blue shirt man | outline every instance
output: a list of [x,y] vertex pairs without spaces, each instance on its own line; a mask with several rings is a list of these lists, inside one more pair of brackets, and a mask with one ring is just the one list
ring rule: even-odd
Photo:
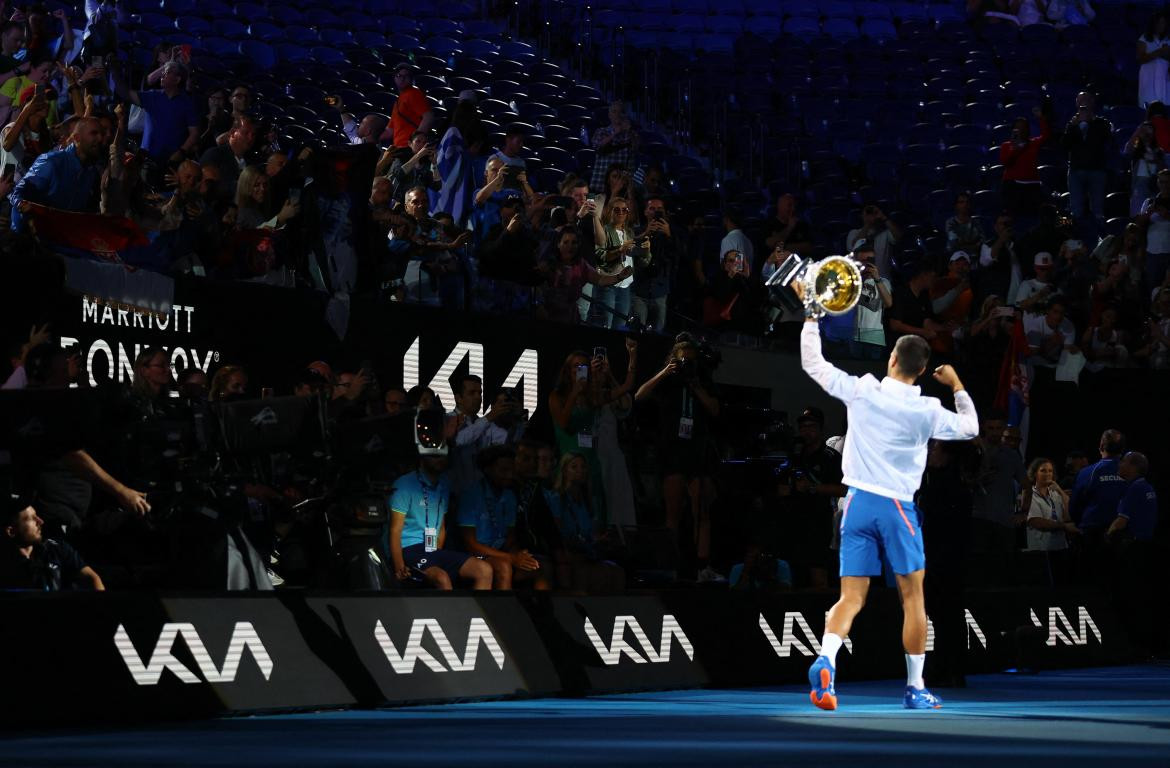
[[510,488],[496,489],[486,480],[482,480],[466,490],[459,500],[458,522],[461,528],[474,528],[477,542],[495,549],[503,549],[506,543],[509,530],[515,526],[517,513],[517,498]]
[[75,126],[70,146],[42,154],[17,184],[10,196],[12,207],[11,227],[16,231],[24,231],[25,222],[19,206],[23,202],[36,203],[65,211],[90,212],[96,210],[96,193],[102,170],[98,162],[103,153],[100,124],[95,118],[83,118]]
[[430,480],[420,471],[415,471],[400,477],[395,481],[389,504],[392,514],[403,515],[405,519],[401,540],[402,549],[423,544],[426,528],[441,529],[449,507],[450,491],[448,476],[444,473],[435,481]]
[[1135,541],[1152,541],[1157,521],[1157,499],[1155,489],[1145,478],[1148,468],[1148,460],[1143,454],[1136,452],[1129,452],[1120,460],[1118,472],[1128,485],[1122,498],[1117,507],[1117,515],[1110,527],[1109,535],[1123,530],[1129,533]]
[[161,90],[141,92],[129,89],[118,77],[115,81],[118,96],[140,107],[146,112],[148,119],[141,146],[156,163],[166,164],[177,151],[191,152],[198,144],[200,116],[192,99],[185,92],[187,73],[186,67],[178,61],[170,61],[162,67]]
[[1127,484],[1119,473],[1119,459],[1124,450],[1124,439],[1120,432],[1108,429],[1102,436],[1100,443],[1101,460],[1079,471],[1070,499],[1070,514],[1077,521],[1082,531],[1101,530],[1107,528],[1116,516],[1117,506],[1125,493]]

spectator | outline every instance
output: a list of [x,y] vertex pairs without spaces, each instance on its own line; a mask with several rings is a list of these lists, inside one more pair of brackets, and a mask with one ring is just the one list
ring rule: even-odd
[[482,403],[482,380],[477,376],[468,374],[460,377],[452,384],[455,407],[448,415],[448,419],[454,422],[455,431],[451,453],[450,485],[453,493],[458,497],[481,480],[476,458],[480,452],[491,446],[505,444],[509,439],[510,422],[519,406],[505,399],[497,398],[488,412],[481,417],[480,410]]
[[363,117],[361,121],[356,123],[351,119],[348,123],[343,120],[343,131],[352,144],[358,145],[365,144],[377,144],[385,131],[389,122],[385,115],[377,113],[369,113]]
[[963,191],[956,195],[954,206],[955,214],[945,222],[945,231],[947,239],[947,250],[952,253],[959,251],[967,253],[976,252],[986,238],[985,234],[978,220],[974,219],[970,213],[971,201],[969,192]]
[[1158,10],[1150,18],[1146,25],[1143,35],[1138,38],[1136,57],[1140,67],[1138,75],[1138,105],[1145,108],[1152,102],[1160,102],[1164,104],[1170,102],[1170,87],[1166,84],[1170,74],[1167,61],[1170,57],[1170,36],[1168,27],[1170,20],[1165,10]]
[[229,98],[227,90],[222,87],[214,86],[207,93],[207,114],[202,118],[198,144],[198,151],[200,157],[209,149],[217,145],[219,136],[230,131],[234,115],[227,109]]
[[1074,324],[1066,317],[1066,302],[1062,296],[1054,296],[1048,301],[1046,311],[1042,314],[1029,314],[1024,317],[1024,330],[1029,346],[1029,364],[1044,367],[1052,368],[1056,366],[1065,352],[1074,353],[1079,351],[1075,345],[1077,340]]
[[3,505],[3,540],[0,555],[0,588],[51,591],[81,589],[106,590],[102,579],[68,543],[43,536],[44,522],[28,499],[8,497]]
[[[526,438],[517,442],[515,459],[517,507],[515,533],[517,546],[538,556],[549,557],[555,552],[563,549],[557,524],[553,518],[544,492],[551,487],[554,458],[550,447],[545,444]],[[546,462],[541,460],[542,453],[547,457]]]
[[581,320],[577,304],[584,285],[611,286],[629,277],[632,271],[628,266],[615,274],[601,274],[590,264],[582,258],[579,246],[580,237],[576,229],[568,226],[560,228],[556,243],[556,261],[550,271],[544,294],[544,305],[548,318],[557,322],[576,324]]
[[627,338],[625,344],[627,359],[626,375],[621,385],[614,377],[606,348],[595,348],[590,364],[591,400],[596,406],[595,444],[605,495],[605,522],[621,527],[637,525],[638,519],[634,504],[634,492],[626,461],[626,456],[619,442],[619,422],[632,412],[634,403],[631,394],[635,382],[638,343],[633,339]]
[[748,258],[733,249],[723,254],[721,268],[707,286],[707,293],[703,305],[703,326],[714,329],[743,330],[750,311],[749,305],[752,293],[751,286],[748,280]]
[[590,185],[593,189],[605,189],[610,167],[615,164],[619,164],[624,168],[633,167],[639,141],[639,137],[626,113],[626,104],[620,100],[612,102],[609,108],[610,125],[597,129],[592,138],[592,145],[596,152]]
[[479,115],[474,91],[465,91],[460,93],[449,127],[443,135],[438,150],[438,158],[433,160],[443,181],[434,210],[450,213],[459,227],[464,226],[472,212],[476,173],[476,166],[486,139],[486,133]]
[[1010,342],[1015,320],[1015,312],[1013,308],[1004,305],[999,296],[991,295],[983,301],[978,318],[972,322],[966,332],[963,346],[965,365],[964,379],[973,399],[979,405],[989,403],[994,397],[997,390],[1001,365]]
[[[24,50],[26,35],[26,25],[21,21],[5,20],[0,27],[0,82],[5,82],[9,79],[18,75],[18,70],[22,63],[17,57],[17,53]],[[20,58],[27,58],[26,54]]]
[[278,213],[272,217],[269,192],[270,186],[269,179],[262,166],[253,165],[247,167],[239,176],[235,201],[237,210],[235,222],[238,229],[245,230],[262,228],[267,229],[278,229],[300,213],[299,205],[287,199]]
[[1067,534],[1079,534],[1079,530],[1069,517],[1068,504],[1068,493],[1055,482],[1055,471],[1053,462],[1046,458],[1036,458],[1029,466],[1027,475],[1032,487],[1025,493],[1022,511],[1027,515],[1027,549],[1046,551],[1064,550],[1068,548]]
[[501,161],[505,166],[516,169],[517,172],[526,172],[527,168],[525,161],[521,154],[524,148],[525,131],[518,123],[511,123],[506,126],[503,147],[493,155]]
[[407,393],[400,387],[392,386],[387,388],[383,394],[383,404],[385,413],[389,416],[397,416],[406,412],[407,404]]
[[513,449],[507,446],[493,446],[480,453],[478,462],[483,478],[458,498],[458,518],[464,548],[472,555],[485,559],[492,568],[494,589],[510,590],[515,582],[531,581],[536,589],[545,590],[550,587],[545,566],[526,549],[519,547],[516,542],[517,497],[512,489],[515,477],[515,462]]
[[[599,273],[608,275],[617,274],[633,268],[635,257],[644,258],[647,245],[645,237],[635,238],[631,217],[630,201],[624,198],[610,198],[601,217],[604,238],[599,238],[596,253]],[[634,280],[632,275],[611,286],[594,291],[593,303],[604,310],[596,323],[602,327],[613,328],[624,326],[630,314],[631,290]]]
[[215,167],[218,174],[218,183],[215,188],[217,198],[228,201],[236,194],[237,182],[241,173],[254,158],[252,153],[256,138],[256,122],[249,114],[235,116],[232,128],[225,142],[206,151],[201,157],[199,162],[205,173],[209,167]]
[[895,288],[893,295],[893,305],[889,311],[889,330],[897,335],[914,334],[932,342],[940,333],[948,332],[948,328],[935,319],[933,305],[930,299],[930,290],[936,278],[934,267],[923,260],[910,266],[907,271],[908,279],[905,285]]
[[462,577],[471,583],[473,589],[482,590],[491,589],[493,569],[485,562],[468,554],[445,549],[446,531],[445,521],[449,509],[450,495],[445,455],[420,455],[417,469],[398,478],[389,499],[391,519],[384,529],[386,545],[384,552],[392,566],[396,577],[403,582],[417,578],[438,590],[451,590],[455,581]]
[[1065,457],[1064,467],[1060,479],[1059,483],[1061,487],[1072,488],[1075,484],[1077,476],[1081,470],[1088,466],[1089,460],[1084,451],[1074,449],[1068,452]]
[[30,87],[34,88],[34,93],[41,92],[45,94],[48,105],[48,112],[46,116],[46,124],[51,127],[60,122],[55,96],[50,99],[49,95],[50,87],[49,82],[55,68],[55,62],[49,57],[40,58],[32,54],[28,60],[27,74],[19,74],[0,85],[0,121],[6,124],[13,119],[16,113],[12,106],[21,100],[22,94]]
[[420,385],[416,385],[407,391],[406,405],[407,409],[414,411],[423,411],[433,409],[443,409],[442,401],[432,389],[428,387]]
[[209,382],[206,373],[196,366],[189,366],[179,373],[176,379],[177,389],[181,397],[194,403],[206,403],[209,398]]
[[1163,169],[1156,175],[1156,192],[1154,196],[1146,200],[1135,223],[1145,226],[1146,252],[1143,267],[1144,277],[1147,287],[1159,285],[1170,267],[1170,169]]
[[1158,144],[1153,123],[1147,121],[1138,126],[1126,145],[1125,152],[1130,160],[1131,176],[1130,216],[1136,216],[1141,212],[1144,201],[1154,192],[1154,181],[1158,173],[1164,166],[1164,149]]
[[404,280],[407,299],[412,301],[436,306],[440,305],[445,281],[463,281],[458,258],[453,252],[461,248],[471,240],[471,233],[465,231],[453,239],[448,239],[436,220],[429,217],[429,198],[426,187],[417,186],[410,189],[405,195],[405,213],[412,221],[415,233]]
[[49,104],[44,94],[32,88],[26,88],[16,105],[21,108],[15,119],[0,131],[0,167],[6,169],[12,166],[14,183],[18,182],[39,156],[50,148],[50,139],[46,122],[49,111]]
[[833,344],[847,346],[849,355],[857,359],[877,360],[884,356],[886,345],[883,316],[893,303],[889,280],[879,276],[873,261],[874,254],[872,242],[867,239],[857,243],[851,256],[858,264],[863,280],[859,299],[855,308],[841,315],[827,315],[821,319],[822,338]]
[[970,256],[964,251],[957,251],[951,255],[946,275],[934,281],[930,289],[932,308],[936,318],[951,332],[939,334],[931,343],[932,350],[940,355],[949,356],[954,353],[955,332],[966,326],[969,320],[974,297],[969,278],[970,268]]
[[40,155],[12,192],[10,199],[14,209],[11,226],[17,231],[24,231],[23,217],[19,215],[22,202],[36,203],[66,211],[89,212],[96,210],[96,193],[101,174],[100,165],[104,151],[100,122],[94,118],[82,118],[75,123],[70,146]]
[[636,394],[636,401],[653,400],[658,412],[658,447],[667,527],[678,536],[684,511],[689,511],[700,580],[715,580],[722,577],[710,565],[710,503],[713,489],[711,477],[713,466],[709,441],[720,412],[720,403],[708,370],[699,360],[699,347],[690,336],[684,334],[677,338],[663,368],[639,388]]
[[1014,120],[1010,138],[1001,144],[999,159],[1003,167],[1002,184],[1002,196],[1006,209],[1014,215],[1033,215],[1039,206],[1043,190],[1038,170],[1039,151],[1048,141],[1051,134],[1049,122],[1039,107],[1033,107],[1033,114],[1041,129],[1039,135],[1031,136],[1028,118],[1020,117]]
[[722,223],[726,233],[720,244],[720,252],[725,257],[728,252],[733,251],[741,258],[741,268],[736,270],[746,278],[750,278],[755,268],[754,253],[754,247],[742,228],[744,219],[742,210],[734,206],[727,206],[723,212]]
[[901,227],[887,217],[879,207],[871,204],[862,208],[862,227],[851,230],[847,235],[845,244],[846,252],[851,252],[859,240],[866,239],[872,242],[874,250],[874,260],[880,276],[888,279],[892,277],[892,247],[901,240],[903,233]]
[[412,134],[419,131],[429,134],[436,117],[424,92],[413,84],[417,68],[409,62],[401,62],[394,67],[394,83],[398,90],[398,96],[390,117],[389,128],[391,143],[396,147],[407,147]]
[[624,164],[614,163],[611,164],[605,177],[605,183],[602,191],[604,199],[609,200],[619,197],[626,199],[635,207],[631,209],[631,224],[636,224],[637,209],[635,196],[636,188],[628,168]]
[[971,529],[971,552],[982,557],[985,569],[984,583],[1001,583],[1005,578],[1008,558],[1015,545],[1016,507],[1017,496],[1026,479],[1026,470],[1019,452],[1004,444],[1003,437],[1006,425],[1001,415],[993,414],[982,420],[980,435],[978,439],[980,460],[975,490]]
[[[669,293],[678,261],[677,251],[679,241],[672,236],[671,222],[667,214],[665,202],[660,198],[647,199],[644,214],[648,223],[642,235],[648,239],[647,246],[635,263],[632,301],[632,314],[642,325],[659,333],[663,332],[666,324]],[[654,309],[652,321],[650,308]]]
[[1020,270],[1014,233],[1012,216],[1005,212],[997,215],[994,226],[994,238],[985,241],[980,249],[978,267],[975,271],[976,300],[981,302],[991,295],[1009,297],[1013,291],[1012,281],[1018,282]]
[[1086,368],[1093,373],[1107,368],[1122,367],[1126,365],[1129,356],[1125,334],[1117,328],[1118,311],[1114,306],[1108,306],[1100,313],[1099,324],[1088,328],[1083,335],[1080,346],[1087,360]]
[[1010,303],[1018,308],[1027,312],[1036,311],[1043,307],[1054,292],[1052,277],[1054,263],[1052,255],[1046,252],[1040,252],[1035,255],[1033,263],[1035,277],[1021,282],[1011,299]]
[[772,251],[779,245],[783,251],[807,256],[811,254],[813,247],[811,230],[798,214],[795,194],[783,194],[777,199],[775,216],[768,223],[766,231],[765,244],[767,251]]
[[120,78],[114,79],[119,97],[141,107],[147,115],[146,129],[142,141],[142,148],[153,162],[159,167],[174,166],[186,158],[194,155],[199,143],[200,117],[193,100],[186,91],[188,70],[181,62],[172,60],[162,67],[161,90],[136,91],[128,88]]
[[526,311],[531,300],[531,287],[544,282],[547,267],[539,262],[539,241],[524,213],[523,199],[512,193],[499,203],[500,221],[490,228],[479,249],[479,274],[493,279],[495,291],[491,298],[492,307],[503,312]]
[[241,399],[247,394],[249,378],[243,366],[233,365],[224,365],[219,368],[213,378],[206,398],[212,402],[229,399]]
[[[411,137],[409,147],[410,155],[404,160],[402,156],[394,159],[386,174],[392,185],[392,198],[400,202],[404,200],[406,192],[413,187],[421,187],[433,191],[438,191],[442,184],[438,168],[435,164],[435,142],[428,134],[416,131]],[[393,148],[390,148],[377,165],[379,172]]]
[[545,500],[558,526],[559,537],[563,548],[556,553],[557,584],[563,588],[585,592],[621,592],[625,585],[625,573],[619,566],[603,559],[599,546],[604,543],[597,517],[592,508],[593,501],[598,498],[596,489],[591,488],[592,479],[587,460],[578,452],[570,451],[562,455],[552,489],[545,492]]
[[778,488],[780,496],[787,499],[789,550],[785,557],[796,572],[797,584],[825,590],[829,584],[829,566],[834,557],[830,544],[833,534],[833,522],[837,499],[845,497],[847,490],[842,484],[841,455],[825,444],[824,413],[817,407],[808,407],[796,418],[797,435],[790,458],[790,475],[787,482],[782,482]]
[[1147,320],[1145,342],[1135,353],[1135,357],[1144,360],[1152,370],[1170,370],[1170,286],[1164,285],[1155,289],[1151,310],[1151,317]]
[[594,398],[600,388],[600,383],[592,381],[598,375],[594,370],[589,356],[582,350],[569,353],[562,365],[556,384],[547,401],[558,449],[562,457],[574,452],[583,458],[589,471],[590,503],[591,514],[597,519],[606,520],[606,494],[600,460],[597,453],[597,428],[602,404],[595,402]]
[[1108,154],[1113,128],[1109,121],[1095,114],[1095,98],[1089,92],[1080,92],[1076,98],[1076,113],[1066,127],[1062,143],[1068,154],[1068,185],[1072,215],[1078,222],[1083,220],[1087,210],[1099,222],[1104,222],[1105,180]]

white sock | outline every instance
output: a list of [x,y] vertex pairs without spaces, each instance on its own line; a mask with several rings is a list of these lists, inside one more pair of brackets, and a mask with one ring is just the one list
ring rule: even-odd
[[907,668],[907,685],[919,689],[924,689],[923,673],[925,658],[925,654],[907,654],[905,655]]
[[827,657],[834,669],[836,665],[836,656],[843,643],[843,639],[839,635],[832,633],[826,633],[822,639],[821,648],[821,655]]

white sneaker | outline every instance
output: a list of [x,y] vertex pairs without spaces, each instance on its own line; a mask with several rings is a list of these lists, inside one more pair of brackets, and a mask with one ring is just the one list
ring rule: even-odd
[[271,582],[273,587],[278,587],[284,585],[284,579],[280,575],[270,568],[267,570],[267,574]]
[[700,582],[726,582],[727,578],[710,566],[709,566],[698,572],[697,579]]

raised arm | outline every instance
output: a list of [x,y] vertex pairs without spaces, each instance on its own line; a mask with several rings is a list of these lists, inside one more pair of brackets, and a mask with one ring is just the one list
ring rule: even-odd
[[941,365],[934,371],[933,377],[942,384],[951,388],[954,395],[956,413],[940,407],[939,416],[935,423],[931,438],[943,440],[967,440],[975,438],[979,433],[978,419],[973,401],[953,368],[948,365]]
[[818,320],[811,318],[807,318],[801,333],[800,347],[802,368],[810,377],[830,395],[848,404],[855,396],[859,379],[840,370],[824,359],[822,352]]

